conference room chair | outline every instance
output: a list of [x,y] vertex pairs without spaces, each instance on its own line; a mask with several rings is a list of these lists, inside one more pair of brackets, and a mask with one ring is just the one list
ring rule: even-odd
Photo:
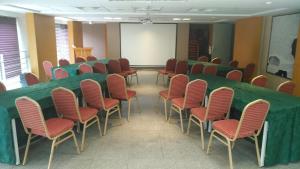
[[219,58],[217,57],[213,59],[212,58],[211,63],[217,64],[221,64],[222,60]]
[[292,95],[293,95],[294,90],[296,86],[297,85],[293,82],[291,81],[288,81],[284,82],[279,85],[278,86],[276,90],[280,92],[286,93]]
[[[210,136],[209,142],[208,144],[207,153],[209,153],[211,144],[213,138],[216,138],[224,144],[227,145],[228,149],[230,169],[233,169],[232,152],[233,146],[236,140],[245,138],[250,137],[255,143],[258,165],[260,165],[260,155],[258,141],[258,137],[261,131],[264,122],[269,110],[270,104],[266,100],[258,99],[248,104],[244,109],[241,116],[240,120],[230,119],[222,120],[214,122],[212,126],[213,130]],[[226,141],[223,140],[226,139]]]
[[93,68],[89,65],[85,63],[83,63],[79,65],[79,74],[89,73],[93,73]]
[[46,76],[49,80],[52,79],[52,70],[53,66],[51,62],[46,60],[44,61],[43,62],[43,66]]
[[132,77],[135,76],[137,81],[137,85],[139,83],[138,78],[137,70],[130,68],[130,64],[128,59],[124,58],[120,58],[119,61],[121,66],[121,70],[122,72],[126,72],[129,77],[130,75],[131,80],[129,81],[132,81]]
[[3,92],[7,91],[6,90],[6,87],[0,80],[0,93]]
[[127,74],[126,72],[122,72],[121,66],[119,61],[118,60],[114,60],[113,59],[109,60],[107,67],[108,69],[108,73],[111,74],[118,74],[122,76],[127,79]]
[[159,96],[162,101],[163,101],[164,105],[164,109],[165,119],[168,120],[167,111],[167,101],[169,101],[175,98],[180,98],[184,96],[186,85],[188,84],[189,80],[188,76],[181,74],[180,74],[173,76],[170,80],[169,86],[168,90],[164,90],[159,92]]
[[94,56],[87,56],[87,61],[97,61],[97,58]]
[[267,83],[268,80],[266,76],[262,75],[259,75],[255,77],[251,80],[251,84],[256,86],[265,87],[266,87]]
[[55,148],[61,143],[68,139],[73,138],[78,154],[80,154],[80,149],[79,151],[78,145],[73,129],[74,123],[70,120],[62,118],[52,118],[45,120],[40,106],[37,102],[28,97],[24,96],[25,97],[20,97],[16,99],[15,103],[24,128],[25,132],[28,136],[25,152],[23,159],[23,165],[27,164],[26,163],[30,145],[32,139],[36,138],[37,136],[46,138],[52,141],[50,156],[48,164],[48,169],[50,169],[52,161]]
[[58,87],[58,88],[53,89],[51,93],[54,106],[59,117],[60,117],[71,120],[74,122],[79,123],[83,125],[83,131],[81,145],[81,151],[83,151],[85,144],[85,139],[86,129],[92,125],[96,123],[99,130],[100,136],[102,135],[99,118],[97,117],[98,110],[94,108],[88,107],[79,107],[78,102],[74,93],[70,90],[62,87]]
[[195,75],[193,74],[198,74],[202,73],[204,66],[205,65],[199,64],[194,64],[191,69],[191,70],[190,74]]
[[25,73],[25,80],[28,86],[29,86],[40,83],[40,82],[38,78],[35,74],[31,73]]
[[193,108],[191,109],[191,113],[189,119],[187,134],[189,134],[190,127],[192,122],[199,126],[200,127],[201,135],[201,144],[203,151],[204,149],[204,133],[203,126],[205,122],[212,122],[218,120],[222,120],[229,116],[230,110],[232,103],[234,93],[233,89],[226,87],[221,87],[214,90],[210,93],[209,98],[207,105],[207,107],[201,107]]
[[55,79],[61,79],[68,78],[69,77],[69,73],[62,68],[58,68],[54,70],[54,73]]
[[217,73],[217,67],[215,66],[205,66],[203,72],[203,74],[212,75],[216,75]]
[[179,113],[180,117],[181,130],[184,134],[183,121],[182,115],[184,110],[188,110],[194,108],[199,107],[204,103],[207,87],[207,82],[203,80],[197,79],[192,81],[187,84],[185,92],[185,96],[180,98],[175,98],[171,100],[171,104],[169,118],[169,122],[171,118],[172,110],[173,110],[178,113]]
[[66,59],[59,59],[59,66],[66,66],[70,64],[70,62]]
[[209,60],[210,59],[206,56],[202,56],[198,57],[197,61],[204,62],[208,62]]
[[181,60],[183,61],[178,61],[175,68],[175,72],[173,73],[171,73],[167,76],[170,78],[176,75],[177,74],[187,74],[188,70],[188,62],[186,61]]
[[75,63],[79,63],[86,62],[86,59],[82,57],[76,57],[75,59]]
[[238,68],[239,62],[237,60],[233,60],[229,62],[229,66],[236,68]]
[[249,82],[250,82],[252,77],[255,70],[255,64],[251,63],[249,64],[247,64],[243,72],[243,81],[248,83]]
[[175,69],[177,61],[176,59],[172,58],[173,59],[169,59],[167,60],[165,68],[158,71],[157,75],[156,84],[158,83],[159,76],[162,75],[163,77],[163,81],[164,79],[164,77],[169,74],[172,73],[176,72],[175,71]]
[[131,106],[132,99],[134,98],[136,99],[137,107],[139,110],[140,112],[140,106],[139,101],[137,96],[136,91],[127,89],[126,86],[125,78],[122,76],[118,74],[111,74],[107,76],[107,84],[108,90],[110,97],[114,99],[118,99],[120,101],[127,101],[128,103],[128,109],[127,118],[128,122],[130,120]]
[[98,109],[99,111],[103,109],[105,111],[106,115],[105,120],[104,131],[104,135],[106,135],[108,119],[111,114],[118,112],[120,120],[121,120],[121,114],[119,104],[119,100],[110,98],[104,98],[102,93],[102,89],[99,83],[98,82],[91,79],[87,79],[80,82],[80,86],[83,96],[84,99],[87,105],[88,106],[92,108]]
[[93,72],[96,73],[101,73],[102,74],[107,73],[106,65],[100,62],[96,62],[93,66]]
[[233,70],[229,72],[226,74],[226,77],[227,79],[241,82],[243,74],[240,70]]

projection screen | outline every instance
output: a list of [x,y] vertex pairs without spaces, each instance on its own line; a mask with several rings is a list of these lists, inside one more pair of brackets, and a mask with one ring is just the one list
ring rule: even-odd
[[175,58],[176,46],[176,32],[177,24],[142,24],[124,23],[120,23],[121,39],[121,57],[129,60],[131,65],[136,66],[163,66],[169,58]]

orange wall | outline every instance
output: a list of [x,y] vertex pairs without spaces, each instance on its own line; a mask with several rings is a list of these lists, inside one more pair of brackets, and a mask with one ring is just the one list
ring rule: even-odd
[[260,47],[263,18],[261,17],[254,17],[252,18],[242,19],[237,21],[235,24],[235,35],[234,44],[233,59],[237,60],[239,61],[239,65],[240,67],[244,67],[249,63],[255,63],[257,66],[260,53]]
[[297,96],[300,96],[300,24],[299,27],[297,40],[298,39],[297,43],[296,52],[294,67],[293,76],[293,80],[296,84],[296,88],[294,92]]
[[70,61],[71,63],[75,63],[74,52],[72,45],[75,45],[77,47],[83,47],[83,36],[82,27],[82,23],[77,21],[69,21],[68,24],[68,36],[69,40],[70,54]]

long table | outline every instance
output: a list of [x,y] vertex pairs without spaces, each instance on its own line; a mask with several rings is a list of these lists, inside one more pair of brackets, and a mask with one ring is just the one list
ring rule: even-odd
[[264,99],[270,102],[270,109],[264,127],[261,149],[261,159],[262,165],[267,166],[271,166],[277,164],[286,164],[290,162],[295,162],[300,160],[300,98],[298,97],[292,96],[269,89],[255,86],[245,83],[233,81],[220,77],[216,76],[199,74],[200,75],[190,75],[190,80],[198,79],[202,79],[207,81],[208,85],[208,93],[217,88],[224,86],[233,88],[235,93],[232,106],[237,110],[241,112],[246,104],[257,99]]
[[[42,109],[53,107],[51,96],[51,92],[53,88],[59,87],[63,87],[67,88],[71,90],[78,96],[80,93],[80,81],[86,79],[92,79],[97,81],[100,83],[104,83],[106,79],[106,74],[87,73],[87,74],[80,75],[58,80],[53,80],[47,83],[42,83],[31,86],[0,93],[0,116],[1,114],[0,123],[0,162],[4,163],[15,164],[20,164],[18,138],[16,130],[16,119],[20,118],[15,105],[15,99],[21,96],[27,96],[37,101],[41,105]],[[26,135],[21,135],[21,137],[26,137]]]
[[[210,66],[216,66],[217,68],[217,74],[221,76],[226,76],[226,74],[232,70],[238,69],[227,65],[216,64],[209,62],[202,62],[195,60],[188,60],[188,64],[190,68],[191,67],[195,64],[201,64],[205,66],[203,67]],[[243,69],[239,69],[237,70],[241,70]]]

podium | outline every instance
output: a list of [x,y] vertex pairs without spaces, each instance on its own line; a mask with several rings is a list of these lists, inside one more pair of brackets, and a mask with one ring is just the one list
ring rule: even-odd
[[75,58],[78,57],[82,57],[86,59],[88,57],[86,56],[91,56],[92,54],[92,48],[73,48],[74,50],[74,54]]

